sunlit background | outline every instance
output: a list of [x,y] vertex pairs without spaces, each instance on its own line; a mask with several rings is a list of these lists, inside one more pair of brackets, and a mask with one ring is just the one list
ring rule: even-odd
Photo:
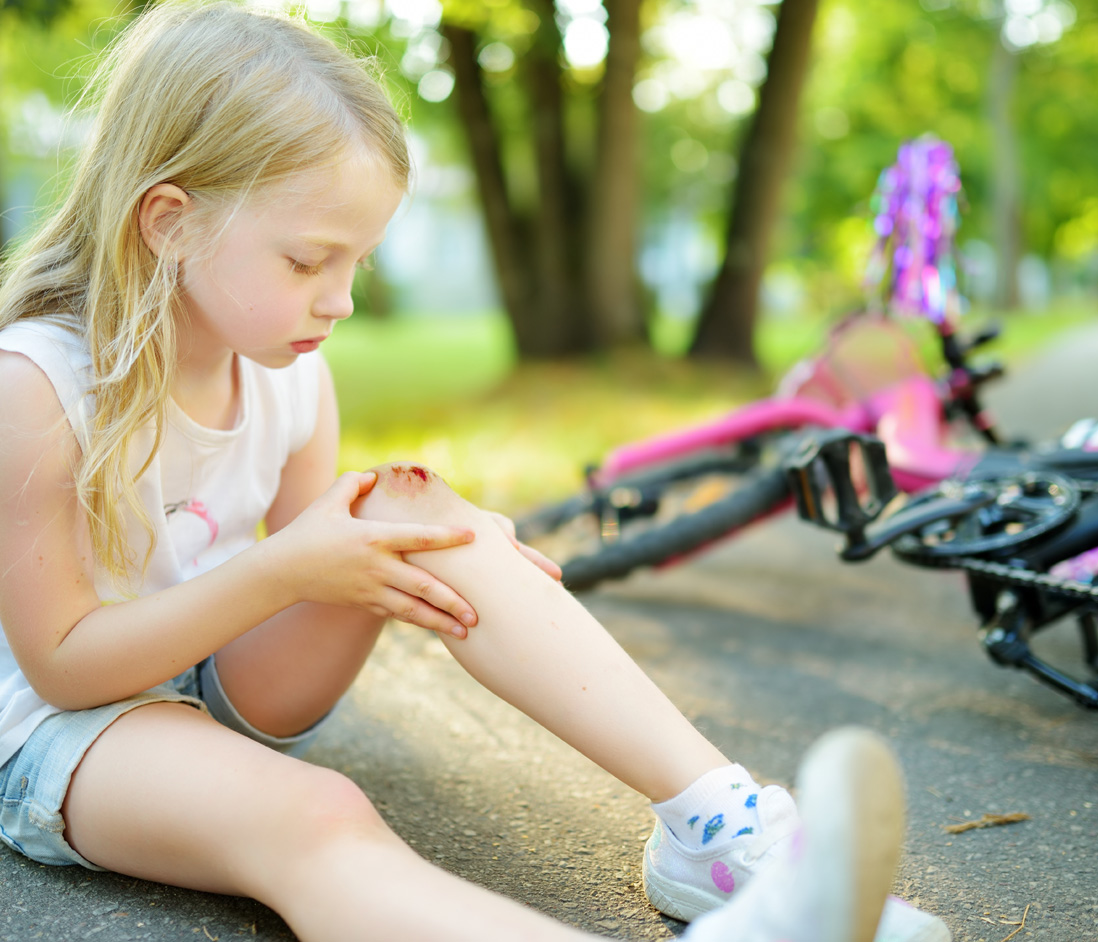
[[[1086,0],[819,0],[808,72],[796,112],[797,139],[763,279],[756,346],[763,373],[749,376],[721,366],[680,360],[726,247],[725,232],[744,139],[758,111],[781,5],[770,0],[644,0],[632,99],[640,124],[636,272],[646,310],[647,344],[570,362],[520,364],[501,299],[475,178],[455,100],[459,96],[445,23],[459,21],[477,33],[476,60],[503,131],[510,194],[519,205],[537,190],[523,94],[523,62],[542,17],[550,8],[560,33],[561,72],[572,166],[581,169],[595,145],[591,114],[607,66],[611,20],[602,0],[487,0],[315,0],[290,7],[376,59],[395,102],[409,122],[416,180],[359,295],[359,313],[333,340],[329,353],[344,386],[345,462],[352,466],[411,452],[449,474],[477,498],[512,504],[575,485],[578,465],[594,458],[614,439],[684,421],[761,391],[839,315],[863,301],[862,275],[872,239],[867,199],[902,140],[932,131],[954,145],[965,189],[959,238],[964,298],[975,311],[1009,315],[1020,350],[1091,315],[1098,282],[1098,11]],[[0,8],[0,202],[3,239],[17,242],[63,184],[66,165],[88,129],[89,116],[71,110],[96,52],[110,40],[129,12],[107,0],[74,0],[44,27],[37,21],[57,0],[25,0]],[[1001,246],[1003,192],[1010,193],[1018,256],[1004,268]]]

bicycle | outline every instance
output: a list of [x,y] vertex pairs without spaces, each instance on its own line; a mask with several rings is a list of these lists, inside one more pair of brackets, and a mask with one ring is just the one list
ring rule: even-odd
[[[788,462],[787,473],[801,519],[844,535],[839,557],[848,562],[866,561],[887,546],[899,560],[917,566],[963,570],[971,604],[980,621],[979,635],[988,657],[1001,666],[1022,669],[1085,708],[1098,710],[1098,450],[1098,422],[1088,418],[1075,423],[1057,443],[1039,449],[992,453],[964,478],[944,480],[903,500],[892,480],[883,444],[871,438],[836,430],[816,438]],[[1072,617],[1081,634],[1083,663],[1090,677],[1084,681],[1051,665],[1032,651],[1032,636]],[[869,488],[861,488],[852,471],[852,454],[869,468]]]
[[[985,449],[999,439],[978,398],[979,386],[1002,373],[998,364],[972,365],[969,354],[998,336],[994,327],[963,341],[956,331],[960,302],[953,265],[959,174],[949,145],[930,137],[902,145],[896,163],[882,173],[874,198],[878,238],[868,268],[870,295],[883,294],[885,299],[842,320],[830,333],[822,353],[795,366],[772,396],[737,409],[709,423],[623,446],[610,453],[600,466],[587,468],[585,492],[519,519],[518,536],[562,563],[565,584],[574,590],[588,589],[604,580],[623,577],[641,566],[668,565],[793,504],[783,463],[798,450],[805,432],[820,427],[875,435],[884,443],[894,480],[907,492],[973,469]],[[914,342],[899,322],[902,314],[933,323],[946,375],[938,377],[926,370]]]

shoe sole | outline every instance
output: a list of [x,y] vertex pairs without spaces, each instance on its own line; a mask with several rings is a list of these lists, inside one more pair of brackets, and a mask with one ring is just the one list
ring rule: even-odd
[[720,905],[722,901],[688,884],[682,884],[662,877],[650,871],[650,866],[646,853],[642,870],[643,887],[645,894],[650,903],[663,914],[685,922],[690,922]]
[[882,738],[864,729],[844,728],[823,735],[806,756],[799,775],[798,803],[806,829],[807,852],[820,855],[825,873],[833,873],[834,891],[829,895],[839,907],[847,899],[849,931],[840,937],[851,942],[872,942],[881,918],[882,910],[896,872],[904,830],[904,805],[901,773],[892,752]]

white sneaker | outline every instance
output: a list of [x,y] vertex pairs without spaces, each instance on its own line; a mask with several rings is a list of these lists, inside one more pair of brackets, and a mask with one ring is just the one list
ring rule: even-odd
[[[738,851],[737,861],[746,863],[749,856],[768,865],[744,868],[748,883],[725,904],[712,886],[714,865],[724,857],[708,853],[709,871],[706,875],[701,854],[670,864],[666,831],[661,833],[646,868],[660,887],[671,885],[678,899],[697,905],[699,899],[708,899],[710,912],[692,924],[683,937],[691,942],[867,942],[875,938],[880,942],[948,942],[950,934],[941,921],[897,901],[882,918],[888,888],[892,881],[903,833],[903,800],[899,769],[883,739],[863,730],[845,729],[828,734],[810,750],[799,775],[802,828],[794,838],[786,835],[751,853],[745,843]],[[690,874],[703,875],[693,894],[681,892]]]
[[[760,791],[759,801],[760,833],[733,839],[716,850],[693,850],[683,845],[659,818],[645,846],[642,872],[645,895],[659,911],[673,918],[690,922],[730,901],[734,892],[745,887],[749,880],[780,862],[801,822],[788,791],[775,786],[768,786]],[[874,942],[951,942],[951,933],[941,920],[894,896],[886,899]]]
[[783,854],[787,842],[799,828],[800,821],[794,801],[786,789],[771,785],[759,790],[756,809],[759,820],[758,832],[722,842],[717,850],[707,848],[695,850],[684,845],[658,817],[652,834],[645,845],[642,873],[644,889],[649,901],[664,914],[688,922],[728,901],[735,890],[745,886],[750,878],[773,865]]

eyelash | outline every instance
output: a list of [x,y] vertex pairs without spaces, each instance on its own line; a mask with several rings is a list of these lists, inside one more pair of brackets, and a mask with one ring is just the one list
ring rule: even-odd
[[[321,265],[310,266],[291,258],[289,260],[291,269],[296,273],[308,276],[318,275],[321,271],[322,267]],[[357,269],[363,271],[371,271],[375,268],[371,259],[366,259],[356,264]]]

